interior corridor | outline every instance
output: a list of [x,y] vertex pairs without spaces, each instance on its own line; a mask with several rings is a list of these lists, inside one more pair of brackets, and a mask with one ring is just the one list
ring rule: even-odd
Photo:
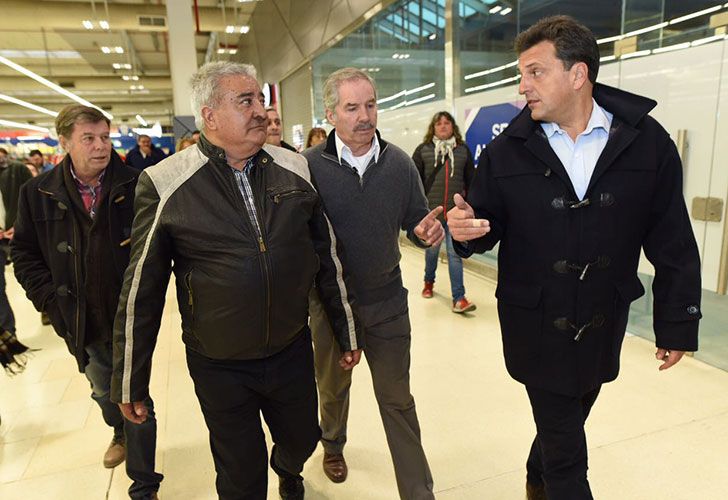
[[[402,267],[406,286],[410,289],[410,309],[413,331],[411,376],[424,442],[435,482],[436,496],[441,499],[525,499],[525,460],[535,430],[525,391],[505,373],[492,283],[466,272],[465,281],[468,298],[479,306],[474,313],[462,316],[451,313],[446,264],[440,262],[435,298],[427,300],[420,298],[424,260],[421,251],[403,247]],[[652,344],[633,336],[624,341],[621,377],[604,387],[587,425],[590,454],[590,480],[595,497],[602,500],[649,499],[724,499],[728,490],[728,373],[688,357],[668,372],[658,372]],[[112,436],[89,396],[89,386],[62,342],[49,327],[45,327],[7,267],[8,295],[16,313],[20,340],[37,349],[23,374],[11,378],[0,374],[0,499],[92,500],[125,498],[129,483],[122,466],[112,471],[103,468],[101,458]],[[169,287],[167,306],[155,354],[151,388],[158,418],[157,470],[165,475],[159,498],[170,500],[215,499],[214,473],[205,426],[186,366],[173,287]],[[364,362],[355,371],[349,426],[349,440],[345,453],[350,470],[347,482],[333,485],[321,471],[322,450],[320,446],[304,468],[306,499],[394,499],[397,495],[393,471],[367,368]],[[269,471],[269,498],[277,498],[277,477]]]

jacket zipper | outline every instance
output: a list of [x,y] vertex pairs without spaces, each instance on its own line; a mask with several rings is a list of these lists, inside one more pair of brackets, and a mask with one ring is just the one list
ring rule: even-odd
[[[258,231],[259,244],[261,251],[261,256],[263,264],[266,294],[266,334],[265,338],[266,352],[269,353],[270,343],[271,306],[271,286],[270,265],[263,232],[263,226],[252,213],[250,217],[255,220]],[[256,190],[252,190],[252,184],[251,182],[252,198],[252,202],[256,209],[256,214],[262,214],[261,205],[258,201],[256,194]]]
[[[332,155],[326,152],[322,152],[321,155],[324,158],[346,168],[351,171],[352,175],[357,176],[359,180],[360,190],[364,191],[363,190],[363,175],[358,175],[358,171],[353,167],[347,164],[341,164],[337,156]],[[386,150],[387,150],[388,146],[386,146],[380,150],[379,157],[380,159]],[[367,171],[368,172],[372,165],[378,164],[372,160],[365,171],[365,175]]]
[[303,190],[293,190],[282,193],[274,194],[273,199],[274,203],[279,204],[282,199],[284,199],[301,194],[306,194],[307,192]]
[[[270,266],[268,261],[266,245],[261,224],[253,213],[249,213],[247,205],[243,199],[243,210],[249,214],[247,218],[253,232],[257,237],[260,253],[260,257],[262,264],[265,283],[266,303],[266,332],[265,336],[266,352],[269,350],[270,334],[270,298],[271,294],[270,277]],[[255,190],[253,188],[253,179],[248,177],[252,193],[252,198],[251,202],[255,207],[257,213],[260,213],[260,204],[257,203]],[[245,198],[246,194],[241,192],[233,173],[232,181],[235,191]]]

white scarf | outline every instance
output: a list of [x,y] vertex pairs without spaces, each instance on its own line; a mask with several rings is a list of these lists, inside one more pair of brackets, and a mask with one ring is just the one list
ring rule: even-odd
[[442,140],[436,137],[433,137],[433,142],[435,146],[435,161],[434,166],[436,166],[438,162],[438,158],[441,158],[443,163],[448,159],[450,164],[450,177],[452,177],[454,173],[454,156],[453,151],[456,146],[456,140],[454,136],[446,140]]

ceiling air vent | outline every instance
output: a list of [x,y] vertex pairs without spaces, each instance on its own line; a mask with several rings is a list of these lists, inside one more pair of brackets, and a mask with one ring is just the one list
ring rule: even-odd
[[166,16],[138,16],[139,24],[140,27],[151,28],[166,28]]

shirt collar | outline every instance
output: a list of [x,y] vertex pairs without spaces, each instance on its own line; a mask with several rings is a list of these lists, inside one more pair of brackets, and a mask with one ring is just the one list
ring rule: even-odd
[[96,189],[100,188],[104,178],[106,171],[106,169],[103,170],[99,176],[98,180],[99,180],[98,184],[95,187],[85,183],[77,177],[74,167],[71,161],[70,168],[70,172],[74,180],[79,187],[85,188]]
[[[588,135],[595,129],[600,128],[608,132],[611,126],[612,114],[603,109],[592,97],[593,108],[589,120],[585,129],[580,135]],[[567,133],[556,123],[554,122],[547,122],[542,124],[543,129],[549,139],[556,133],[563,134]]]
[[[334,134],[338,160],[341,165],[342,159],[344,153],[354,156],[351,150],[340,138],[337,132],[335,130]],[[365,155],[374,152],[374,158],[375,164],[378,160],[378,158],[380,151],[380,145],[376,132],[372,141],[372,145]]]
[[245,164],[241,170],[236,169],[228,164],[228,166],[234,173],[239,174],[249,174],[252,169],[253,169],[255,165],[255,161],[258,153],[254,154],[254,155],[247,159]]

